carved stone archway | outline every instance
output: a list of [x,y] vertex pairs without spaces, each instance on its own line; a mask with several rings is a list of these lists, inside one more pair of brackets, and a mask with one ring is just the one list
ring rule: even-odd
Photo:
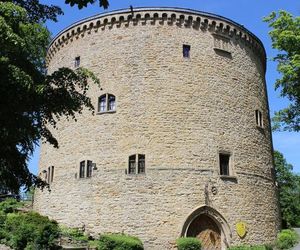
[[202,242],[204,250],[211,250],[209,249],[218,250],[222,250],[227,248],[230,242],[231,236],[231,231],[225,218],[217,211],[211,207],[207,206],[201,206],[193,211],[187,218],[183,226],[181,236],[188,237],[195,237],[199,238]]

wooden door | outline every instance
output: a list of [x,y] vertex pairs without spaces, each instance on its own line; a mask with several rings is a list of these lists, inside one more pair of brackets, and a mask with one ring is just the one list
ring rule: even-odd
[[204,214],[202,214],[195,218],[190,225],[187,232],[187,237],[195,237],[199,239],[202,243],[202,249],[205,250],[221,250],[221,234],[220,230],[218,226],[213,219],[208,216]]

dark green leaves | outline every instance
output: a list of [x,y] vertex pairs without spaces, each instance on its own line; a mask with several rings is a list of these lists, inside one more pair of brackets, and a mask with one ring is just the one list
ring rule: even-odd
[[283,155],[280,152],[276,151],[274,153],[274,159],[276,174],[276,181],[278,185],[279,193],[279,199],[281,207],[282,218],[284,226],[300,226],[300,176],[296,175],[292,172],[293,166],[287,163]]
[[46,69],[45,62],[46,50],[51,36],[42,23],[32,22],[32,18],[26,10],[10,2],[0,2],[0,42],[1,46],[0,55],[0,170],[0,190],[17,193],[22,185],[28,188],[33,184],[40,186],[46,186],[44,182],[29,172],[27,164],[29,157],[33,154],[34,146],[42,139],[58,147],[58,143],[50,131],[49,126],[55,126],[58,119],[64,116],[74,120],[76,113],[80,113],[84,107],[94,110],[90,100],[86,95],[88,88],[88,79],[92,82],[99,83],[95,76],[87,70],[80,68],[76,71],[66,68],[59,69],[49,76],[44,75]]
[[27,249],[59,249],[56,245],[60,230],[56,221],[52,221],[45,217],[33,212],[27,213],[13,213],[7,214],[5,220],[4,224],[1,228],[0,235],[0,239],[6,242],[6,244],[10,246],[14,249],[20,250]]
[[1,0],[0,2],[11,2],[23,8],[27,11],[28,20],[33,23],[37,23],[44,22],[47,20],[57,21],[57,16],[63,14],[62,10],[58,6],[41,4],[39,0]]
[[[96,2],[96,0],[65,0],[66,5],[67,4],[70,4],[72,6],[77,5],[79,9],[82,9],[83,7],[87,7],[88,4],[92,4]],[[105,8],[103,9],[107,9],[109,5],[109,4],[108,0],[99,0],[99,6]]]
[[293,131],[300,131],[300,17],[294,17],[289,13],[285,11],[279,11],[278,15],[275,11],[263,20],[269,23],[269,26],[273,29],[269,32],[272,42],[273,48],[279,51],[277,55],[273,60],[278,63],[277,71],[281,74],[281,79],[276,80],[275,88],[281,90],[281,96],[286,97],[290,100],[290,104],[287,108],[275,113],[275,117],[273,119],[274,129],[281,129]]

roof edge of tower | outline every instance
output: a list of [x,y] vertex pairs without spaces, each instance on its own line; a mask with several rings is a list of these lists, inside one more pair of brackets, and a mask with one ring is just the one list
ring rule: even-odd
[[[166,11],[170,11],[184,14],[197,15],[201,16],[201,17],[214,19],[218,21],[224,22],[235,27],[241,31],[233,31],[238,34],[241,38],[248,41],[253,39],[259,46],[261,49],[261,53],[259,53],[263,56],[264,66],[266,70],[266,52],[263,44],[259,38],[254,34],[242,25],[228,18],[224,17],[220,15],[214,14],[207,12],[189,9],[188,8],[172,7],[138,7],[133,9],[134,13],[137,14],[137,12],[147,12],[145,11],[153,12],[157,11],[161,12]],[[90,21],[93,21],[97,19],[102,19],[111,16],[121,14],[127,14],[130,16],[132,13],[130,8],[126,9],[122,9],[116,10],[94,15],[80,20],[68,26],[55,35],[51,41],[48,47],[48,53],[52,46],[56,44],[56,39],[60,43],[59,37],[78,26]],[[251,37],[252,39],[249,39],[247,36]],[[251,45],[253,43],[250,41]]]

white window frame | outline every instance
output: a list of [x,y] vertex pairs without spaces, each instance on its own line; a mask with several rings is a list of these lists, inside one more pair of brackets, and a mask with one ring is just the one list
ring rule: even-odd
[[[128,159],[128,174],[132,175],[139,174],[145,174],[146,172],[146,165],[145,154],[132,154],[134,155],[130,155]],[[143,165],[141,168],[141,164],[143,163]],[[132,160],[133,158],[134,160],[134,161]]]
[[99,114],[104,113],[111,113],[116,112],[116,96],[112,94],[106,93],[98,97],[98,112]]
[[263,112],[262,114],[261,110],[257,109],[255,111],[255,116],[256,126],[260,128],[263,128],[264,127],[263,118]]

